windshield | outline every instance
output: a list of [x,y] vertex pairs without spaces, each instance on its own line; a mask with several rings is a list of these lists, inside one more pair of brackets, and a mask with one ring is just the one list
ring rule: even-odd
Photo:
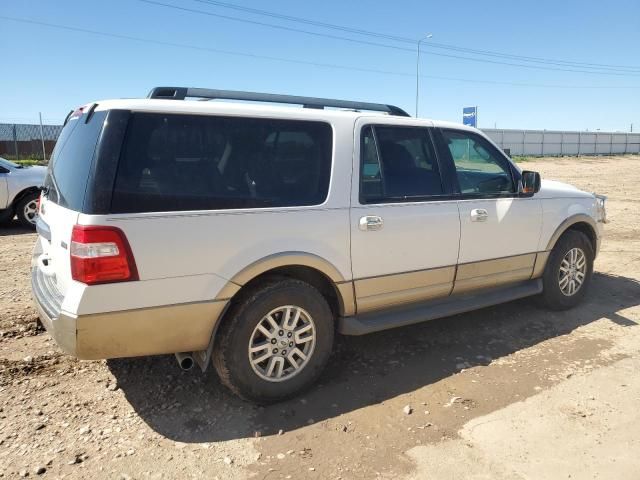
[[0,166],[2,166],[6,168],[20,168],[20,166],[19,165],[12,162],[1,157],[0,158]]

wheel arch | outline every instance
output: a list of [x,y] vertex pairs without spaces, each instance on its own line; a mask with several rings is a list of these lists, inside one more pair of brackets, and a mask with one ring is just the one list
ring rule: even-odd
[[31,186],[23,189],[16,194],[12,200],[10,204],[10,209],[11,207],[14,211],[20,201],[28,195],[34,193],[40,193],[40,188],[35,186]]
[[349,316],[355,314],[355,298],[352,280],[346,280],[336,267],[329,262],[316,255],[303,252],[288,252],[268,256],[249,265],[236,274],[220,291],[214,301],[224,302],[225,306],[215,320],[207,349],[194,355],[197,362],[203,371],[207,370],[215,346],[219,328],[225,321],[234,304],[238,302],[256,286],[261,282],[278,275],[305,281],[318,289],[328,302],[336,317],[336,329],[338,324],[337,316]]
[[325,296],[336,316],[346,316],[355,314],[355,302],[353,290],[353,281],[345,279],[338,269],[330,262],[314,254],[303,252],[287,252],[271,255],[252,263],[233,276],[216,297],[220,299],[227,299],[231,302],[236,301],[245,292],[266,279],[275,276],[282,276],[299,279],[308,283],[316,288]]
[[577,214],[569,217],[560,224],[551,237],[546,247],[546,251],[551,251],[555,246],[557,242],[564,233],[570,230],[578,231],[584,234],[589,240],[593,248],[594,256],[598,250],[598,239],[596,223],[593,218],[585,214]]

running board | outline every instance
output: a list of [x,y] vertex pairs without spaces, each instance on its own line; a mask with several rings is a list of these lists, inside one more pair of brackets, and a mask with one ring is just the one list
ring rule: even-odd
[[434,302],[415,304],[387,310],[340,318],[338,329],[339,333],[346,335],[361,335],[398,327],[410,325],[479,309],[538,294],[543,291],[541,278],[493,290],[488,290],[471,294],[453,296]]

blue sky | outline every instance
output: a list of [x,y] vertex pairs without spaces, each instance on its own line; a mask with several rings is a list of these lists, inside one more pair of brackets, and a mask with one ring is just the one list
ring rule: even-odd
[[[415,91],[415,45],[318,27],[226,8],[195,0],[154,0],[165,4],[313,32],[390,45],[396,48],[375,46],[248,23],[132,0],[56,0],[0,1],[0,16],[48,23],[159,42],[178,43],[198,49],[79,32],[0,18],[0,42],[3,62],[0,93],[0,122],[34,122],[41,111],[47,123],[60,123],[70,108],[97,99],[145,96],[151,87],[160,85],[191,86],[271,92],[393,103],[414,113]],[[461,122],[463,106],[479,105],[479,127],[614,130],[640,129],[640,0],[597,0],[457,1],[398,0],[391,2],[358,1],[224,0],[228,3],[415,40],[430,32],[434,38],[422,44],[420,116]],[[429,47],[430,42],[514,55],[637,68],[606,69],[607,75],[528,68],[439,56],[435,53],[502,62],[568,69],[567,65],[538,64]]]

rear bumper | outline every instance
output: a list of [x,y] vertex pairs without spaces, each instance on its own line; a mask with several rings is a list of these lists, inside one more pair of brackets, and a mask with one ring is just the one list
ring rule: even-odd
[[63,298],[62,294],[58,291],[52,278],[48,277],[41,272],[38,268],[34,266],[31,273],[31,279],[32,293],[37,311],[41,322],[47,331],[54,339],[63,351],[72,355],[76,355],[76,319],[61,312],[61,306]]
[[35,305],[43,325],[63,351],[80,359],[102,359],[205,350],[208,346],[216,325],[227,305],[228,300],[190,303],[84,315],[73,315],[62,310],[63,297],[57,290],[53,279],[43,274],[35,265],[32,269],[32,291]]

